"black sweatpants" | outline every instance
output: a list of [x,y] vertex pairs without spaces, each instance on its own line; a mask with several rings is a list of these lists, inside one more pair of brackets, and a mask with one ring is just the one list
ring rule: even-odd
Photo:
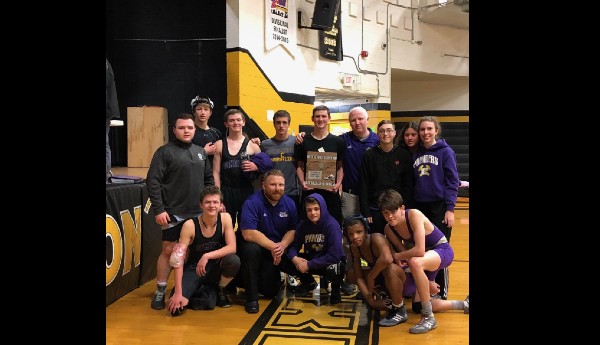
[[271,298],[276,297],[280,290],[281,286],[281,280],[280,271],[294,276],[299,277],[303,284],[311,284],[314,280],[312,274],[306,273],[302,273],[296,269],[295,265],[287,258],[286,253],[283,254],[279,265],[274,265],[271,252],[255,243],[244,240],[242,236],[238,234],[237,239],[237,253],[240,258],[241,262],[240,272],[234,280],[234,285],[244,288],[247,296],[247,301],[258,300],[259,292],[267,298]]

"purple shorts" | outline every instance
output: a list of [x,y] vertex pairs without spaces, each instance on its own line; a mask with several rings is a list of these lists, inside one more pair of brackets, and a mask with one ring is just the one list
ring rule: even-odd
[[[438,253],[441,259],[440,266],[434,271],[425,271],[426,277],[427,275],[429,281],[434,281],[438,271],[447,267],[452,263],[454,257],[454,253],[452,247],[447,243],[437,244],[432,250]],[[410,272],[406,272],[406,280],[403,286],[403,296],[413,296],[416,292],[416,283],[413,276]]]

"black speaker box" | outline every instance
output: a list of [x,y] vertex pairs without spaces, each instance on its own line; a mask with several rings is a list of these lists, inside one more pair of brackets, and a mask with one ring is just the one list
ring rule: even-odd
[[334,17],[337,12],[338,8],[340,4],[341,0],[316,0],[313,15],[311,28],[317,29],[330,30],[332,29],[334,22]]

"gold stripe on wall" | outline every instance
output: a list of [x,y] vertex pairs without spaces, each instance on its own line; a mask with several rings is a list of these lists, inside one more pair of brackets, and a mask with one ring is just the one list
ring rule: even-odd
[[[368,110],[369,118],[368,123],[368,127],[372,129],[375,133],[377,129],[377,124],[382,120],[387,119],[389,120],[391,115],[391,111],[387,110]],[[348,118],[349,116],[349,112],[344,112],[340,113],[331,113],[331,118],[330,129],[333,124],[347,124],[349,131],[350,129]]]
[[[437,120],[441,122],[469,122],[469,116],[436,116]],[[393,117],[390,119],[394,122],[408,122],[412,121],[417,122],[421,119],[421,115],[417,117]]]

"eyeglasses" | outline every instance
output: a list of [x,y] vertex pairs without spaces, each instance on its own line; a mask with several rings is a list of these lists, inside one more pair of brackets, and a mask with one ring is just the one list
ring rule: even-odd
[[386,129],[379,129],[378,132],[379,134],[383,134],[386,133],[390,134],[395,132],[395,129],[388,128]]

